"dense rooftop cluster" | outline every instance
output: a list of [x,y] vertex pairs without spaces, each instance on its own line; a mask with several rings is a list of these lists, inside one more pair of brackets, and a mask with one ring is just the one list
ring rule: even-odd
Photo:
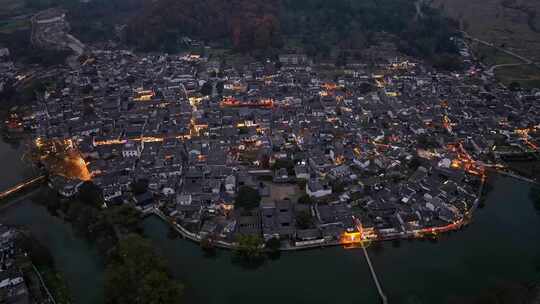
[[[343,237],[356,231],[360,222],[365,238],[380,239],[416,236],[459,228],[478,199],[478,191],[487,167],[501,168],[501,156],[537,150],[540,111],[538,94],[509,91],[484,78],[470,59],[465,44],[459,44],[468,64],[468,71],[458,74],[433,71],[421,62],[403,57],[368,64],[351,60],[341,68],[329,63],[315,64],[304,54],[283,54],[278,61],[253,62],[237,66],[195,55],[138,55],[125,51],[96,51],[75,68],[59,70],[56,86],[49,89],[22,121],[35,132],[36,142],[51,141],[67,142],[83,156],[92,182],[101,188],[107,204],[131,203],[144,210],[152,210],[156,205],[185,230],[201,238],[208,237],[232,243],[238,234],[253,234],[266,239],[280,237],[284,247],[305,246],[322,243],[343,242]],[[58,177],[51,182],[66,196],[74,195],[81,182]],[[256,206],[240,206],[238,194],[248,187],[259,194],[250,198]]]
[[23,252],[16,242],[19,232],[6,226],[0,225],[0,294],[5,303],[22,304],[27,303],[31,303],[31,296],[21,268],[21,258]]

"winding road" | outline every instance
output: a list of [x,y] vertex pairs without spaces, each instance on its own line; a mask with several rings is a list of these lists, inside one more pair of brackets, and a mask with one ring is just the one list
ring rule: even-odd
[[504,48],[499,47],[490,42],[485,41],[469,35],[467,32],[462,31],[463,37],[465,38],[496,49],[520,60],[527,64],[532,64],[536,63],[532,60],[516,53],[508,50]]
[[470,35],[466,32],[462,30],[463,37],[470,40],[481,44],[495,49],[506,54],[523,61],[522,63],[517,63],[499,64],[491,66],[490,68],[486,70],[487,73],[493,75],[495,69],[504,67],[508,67],[528,65],[532,65],[540,68],[540,62],[536,62],[529,58],[525,57],[507,49],[497,46],[490,42],[474,37]]

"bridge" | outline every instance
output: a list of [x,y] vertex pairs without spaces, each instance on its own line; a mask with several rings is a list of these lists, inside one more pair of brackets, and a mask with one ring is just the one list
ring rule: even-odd
[[382,288],[382,286],[379,280],[375,270],[372,264],[371,260],[367,251],[366,246],[364,246],[363,229],[362,225],[359,219],[353,217],[353,219],[356,225],[356,227],[362,237],[362,243],[361,247],[363,251],[364,255],[365,258],[368,264],[371,274],[373,280],[375,284],[380,298],[381,298],[382,304],[388,304],[388,300]]
[[41,176],[36,177],[26,181],[20,183],[2,192],[0,192],[0,200],[2,200],[8,197],[32,186],[40,183],[45,181],[46,180],[46,176],[45,175],[41,175]]

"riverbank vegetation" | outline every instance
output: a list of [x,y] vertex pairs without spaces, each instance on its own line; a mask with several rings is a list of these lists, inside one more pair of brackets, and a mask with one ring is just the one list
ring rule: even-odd
[[[215,257],[217,253],[217,249],[212,239],[207,237],[201,239],[200,244],[199,244],[206,258],[207,257]],[[178,234],[177,230],[173,232],[176,234]]]
[[[52,215],[60,216],[70,223],[73,227],[77,235],[89,241],[95,245],[102,256],[106,257],[115,245],[119,238],[117,231],[111,220],[112,215],[116,212],[116,208],[101,210],[99,204],[99,200],[93,201],[92,197],[98,198],[100,194],[82,192],[76,197],[69,199],[63,199],[53,190],[44,187],[32,200],[45,206]],[[81,187],[81,191],[85,189],[89,192],[98,191],[89,187]]]
[[141,223],[142,219],[140,212],[128,205],[113,206],[108,208],[103,208],[103,202],[100,189],[91,182],[86,182],[80,188],[79,194],[73,198],[63,199],[53,190],[44,187],[33,199],[36,202],[46,206],[49,212],[54,215],[60,216],[70,223],[78,235],[95,244],[102,256],[107,257],[115,247],[119,240],[132,233],[142,233],[142,227]]
[[235,262],[247,267],[256,267],[260,265],[264,262],[265,258],[265,254],[263,246],[263,242],[261,238],[255,235],[241,235],[237,237],[237,245],[235,249],[233,258]]
[[105,271],[105,296],[107,304],[134,304],[165,303],[169,304],[182,303],[181,298],[183,291],[183,286],[172,279],[167,270],[166,264],[162,258],[156,254],[150,242],[139,235],[131,234],[119,242],[115,248],[110,258]]
[[17,247],[21,248],[28,253],[27,257],[31,263],[26,263],[23,261],[19,261],[22,270],[24,274],[29,287],[34,297],[38,297],[48,298],[47,293],[43,288],[39,278],[35,272],[34,265],[39,272],[47,288],[51,293],[57,304],[68,304],[72,302],[72,298],[63,276],[56,270],[54,260],[51,254],[46,247],[42,245],[39,241],[26,232],[21,232],[17,239]]
[[105,291],[107,304],[138,303],[178,303],[181,299],[182,285],[173,279],[168,272],[164,261],[154,250],[149,241],[142,237],[142,216],[138,210],[126,204],[104,208],[101,190],[91,182],[86,182],[80,187],[79,194],[71,198],[62,198],[54,191],[44,186],[39,193],[33,197],[34,201],[45,206],[51,214],[61,217],[70,223],[74,229],[75,233],[85,239],[97,248],[104,261],[106,270],[106,278]]

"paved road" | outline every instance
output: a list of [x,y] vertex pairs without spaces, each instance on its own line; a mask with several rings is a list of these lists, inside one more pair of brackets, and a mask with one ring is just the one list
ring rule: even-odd
[[493,74],[495,69],[506,67],[522,66],[527,65],[539,65],[540,63],[536,63],[532,62],[534,63],[522,63],[504,64],[494,65],[489,68],[486,72],[490,74]]
[[10,188],[2,192],[0,192],[0,200],[8,196],[24,189],[33,185],[41,182],[45,180],[46,177],[43,175],[21,183]]
[[462,32],[463,36],[466,38],[479,43],[496,49],[520,60],[527,64],[533,64],[536,63],[532,60],[516,53],[503,48],[497,46],[492,43],[474,37],[463,31]]
[[523,56],[504,48],[494,45],[494,44],[484,40],[471,36],[466,32],[462,31],[464,38],[468,39],[493,48],[499,51],[509,55],[524,62],[520,63],[500,64],[492,66],[485,72],[493,76],[495,69],[505,67],[511,67],[516,66],[531,65],[536,67],[540,69],[540,62],[536,62],[529,58]]

